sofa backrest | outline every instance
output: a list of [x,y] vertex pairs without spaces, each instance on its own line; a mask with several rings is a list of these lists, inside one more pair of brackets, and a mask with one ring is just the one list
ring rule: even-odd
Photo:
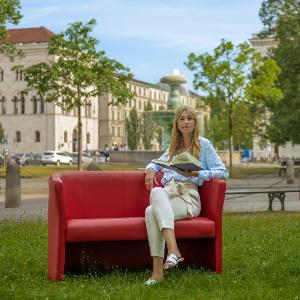
[[149,192],[146,190],[144,182],[145,178],[145,173],[141,171],[126,172],[118,171],[91,171],[87,172],[65,172],[61,174],[61,179],[63,183],[64,202],[67,219],[80,218],[98,218],[131,217],[144,216],[146,207],[149,205]]

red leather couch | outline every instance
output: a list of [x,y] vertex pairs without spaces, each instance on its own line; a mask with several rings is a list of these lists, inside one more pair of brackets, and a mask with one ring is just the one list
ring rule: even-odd
[[[144,185],[144,172],[104,172],[64,172],[51,176],[49,182],[48,227],[48,278],[54,281],[63,280],[65,271],[76,271],[97,266],[108,266],[133,267],[151,265],[151,261],[147,238],[144,216],[145,209],[149,204],[149,194]],[[202,211],[200,217],[177,221],[175,227],[175,232],[181,252],[184,258],[184,264],[207,267],[213,271],[222,272],[222,212],[226,185],[225,181],[214,179],[207,182],[199,189],[202,205]]]

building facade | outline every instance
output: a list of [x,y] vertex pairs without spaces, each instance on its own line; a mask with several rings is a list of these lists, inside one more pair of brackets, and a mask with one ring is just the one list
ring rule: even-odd
[[[29,92],[26,96],[21,93],[26,87],[22,71],[13,71],[13,67],[20,64],[26,67],[42,62],[49,62],[55,60],[54,56],[48,55],[48,42],[53,33],[44,27],[9,30],[9,36],[11,41],[24,51],[25,56],[12,62],[5,55],[0,55],[0,122],[5,130],[6,142],[2,147],[8,148],[9,152],[34,152],[41,153],[46,150],[56,150],[72,152],[77,150],[77,116],[76,111],[67,112],[63,108],[52,103],[47,102],[35,92]],[[161,84],[153,84],[134,79],[128,82],[128,87],[135,95],[134,99],[124,105],[115,106],[109,105],[112,95],[108,93],[99,97],[90,98],[88,103],[82,109],[82,125],[83,133],[82,138],[83,150],[102,150],[106,144],[110,147],[114,145],[127,145],[127,137],[125,123],[131,109],[135,106],[140,116],[149,100],[154,110],[166,108],[169,94],[168,87]],[[181,97],[182,103],[196,107],[199,96],[182,88]],[[158,151],[158,143],[153,143],[153,149]],[[204,114],[200,114],[201,121],[203,127]],[[143,149],[143,145],[139,144],[139,149]]]

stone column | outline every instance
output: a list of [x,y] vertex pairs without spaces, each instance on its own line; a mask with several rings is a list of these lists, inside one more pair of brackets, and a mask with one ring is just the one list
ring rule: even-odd
[[292,184],[295,183],[295,174],[294,163],[292,159],[287,159],[287,173],[286,171],[287,177],[287,182],[288,184]]
[[20,169],[19,167],[13,159],[12,159],[7,163],[6,172],[6,181],[5,202],[5,208],[15,208],[20,207],[21,202],[21,198],[20,177]]

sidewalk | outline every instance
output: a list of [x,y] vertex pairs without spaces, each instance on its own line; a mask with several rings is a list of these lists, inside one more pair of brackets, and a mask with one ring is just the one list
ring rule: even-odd
[[[48,190],[48,178],[27,178],[21,179],[21,208],[4,208],[5,196],[5,179],[0,178],[0,219],[8,218],[21,219],[25,219],[35,217],[40,217],[47,220]],[[260,188],[283,187],[299,187],[299,178],[296,178],[295,184],[286,184],[286,177],[280,177],[273,174],[267,174],[263,175],[249,175],[236,179],[229,179],[227,182],[227,188],[233,189],[236,188]],[[258,194],[254,195],[229,195],[225,197],[224,212],[230,212],[259,211],[267,211],[268,207],[268,198],[267,194]],[[300,211],[300,206],[299,193],[288,193],[286,196],[285,205],[287,211]],[[275,210],[280,210],[280,202],[274,199],[273,208]]]

